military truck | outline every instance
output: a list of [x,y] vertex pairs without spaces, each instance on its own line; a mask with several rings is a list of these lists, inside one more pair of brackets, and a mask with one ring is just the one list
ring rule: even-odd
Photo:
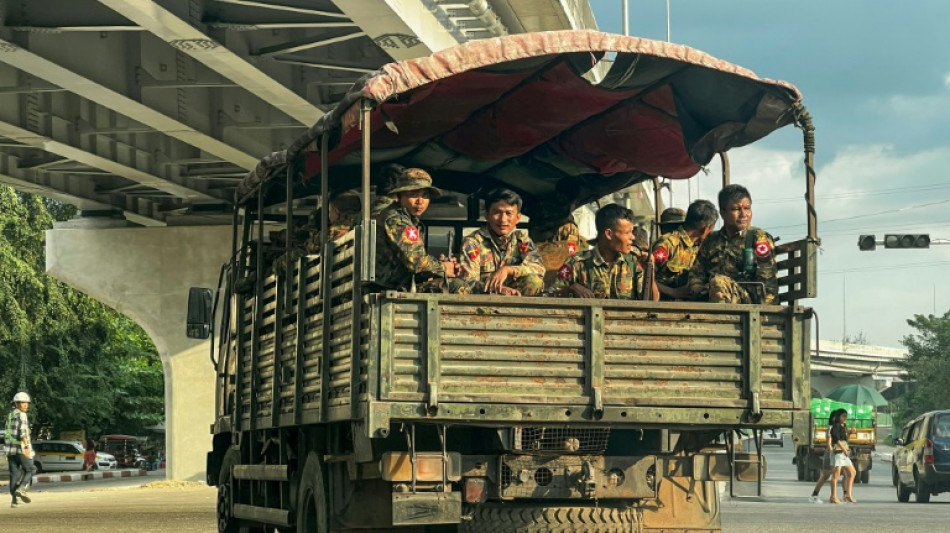
[[[207,482],[218,488],[218,528],[223,532],[262,527],[311,532],[346,530],[507,532],[512,531],[720,531],[718,480],[734,492],[739,482],[761,483],[766,466],[760,450],[741,452],[733,445],[735,431],[801,426],[808,421],[810,310],[799,303],[815,294],[817,236],[814,206],[813,126],[796,89],[685,46],[589,31],[565,31],[515,35],[467,43],[423,58],[391,64],[359,81],[341,102],[288,149],[265,158],[236,190],[231,259],[223,266],[219,290],[191,289],[188,336],[217,340],[211,351],[217,374],[213,448],[207,458]],[[568,211],[631,185],[693,177],[718,154],[723,162],[723,181],[729,183],[728,152],[793,123],[804,131],[808,236],[776,248],[780,273],[780,306],[406,293],[374,288],[376,222],[367,215],[344,237],[321,244],[322,254],[294,254],[290,242],[274,250],[266,234],[279,226],[289,235],[308,217],[308,201],[317,197],[321,235],[327,236],[329,195],[358,187],[365,207],[371,204],[374,170],[390,161],[425,168],[447,194],[426,213],[431,234],[457,234],[480,225],[478,192],[503,184],[523,194],[527,216],[553,206]]]
[[828,449],[827,436],[828,422],[831,412],[843,407],[848,413],[848,426],[850,455],[856,471],[856,482],[868,484],[870,477],[870,471],[873,465],[873,453],[876,443],[876,419],[874,406],[864,406],[824,399],[811,399],[811,409],[809,426],[811,430],[811,435],[808,441],[798,444],[793,462],[796,464],[798,480],[813,482],[819,478],[823,458]]

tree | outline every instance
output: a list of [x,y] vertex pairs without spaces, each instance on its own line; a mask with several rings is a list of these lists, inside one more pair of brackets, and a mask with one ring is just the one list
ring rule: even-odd
[[913,382],[903,399],[903,406],[899,415],[903,421],[927,411],[944,408],[950,405],[950,389],[947,385],[950,381],[950,310],[941,316],[929,315],[916,315],[907,323],[915,329],[916,333],[904,337],[901,342],[908,350],[908,355],[901,365],[907,373],[908,379]]
[[95,434],[105,431],[140,433],[148,426],[161,421],[164,394],[162,367],[155,348],[148,336],[128,318],[45,274],[45,232],[55,221],[71,218],[76,212],[74,207],[0,186],[0,370],[4,379],[0,380],[0,398],[10,398],[18,390],[28,391],[34,398],[32,421],[40,436],[55,437],[59,430],[80,427]]

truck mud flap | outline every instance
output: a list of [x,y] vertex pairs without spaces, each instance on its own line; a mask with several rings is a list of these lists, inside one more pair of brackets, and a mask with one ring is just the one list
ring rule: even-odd
[[437,524],[452,524],[461,522],[461,493],[457,492],[446,493],[440,492],[433,493],[392,493],[392,526],[403,526]]

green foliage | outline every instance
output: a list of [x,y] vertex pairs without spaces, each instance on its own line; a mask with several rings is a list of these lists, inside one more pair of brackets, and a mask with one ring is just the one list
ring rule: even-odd
[[52,228],[54,220],[66,220],[76,213],[75,207],[30,195],[17,193],[12,189],[0,186],[0,366],[4,379],[0,381],[0,399],[9,398],[18,390],[26,390],[34,398],[30,418],[39,436],[54,437],[63,429],[84,428],[89,434],[112,433],[142,434],[145,427],[161,422],[163,417],[164,391],[162,366],[155,347],[143,330],[126,317],[45,274],[45,231]]
[[917,331],[903,338],[902,343],[908,350],[908,356],[902,363],[903,368],[907,371],[908,379],[913,382],[899,403],[898,419],[908,420],[922,413],[937,409],[945,409],[950,403],[950,389],[947,385],[950,381],[950,311],[941,316],[929,315],[916,315],[907,323]]

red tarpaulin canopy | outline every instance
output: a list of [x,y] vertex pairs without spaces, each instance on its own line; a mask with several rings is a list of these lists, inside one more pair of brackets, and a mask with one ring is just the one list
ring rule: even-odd
[[[355,186],[360,160],[359,110],[361,98],[374,103],[371,124],[372,163],[394,162],[429,169],[439,186],[466,192],[488,185],[505,184],[522,192],[529,203],[555,191],[572,190],[578,205],[650,177],[691,178],[718,153],[755,141],[796,120],[801,98],[796,88],[788,83],[758,78],[753,72],[682,45],[584,30],[521,34],[470,42],[426,57],[387,65],[354,85],[342,102],[286,150],[267,157],[241,183],[236,194],[239,202],[253,196],[262,184],[276,175],[283,177],[289,159],[301,184],[320,174],[319,139],[324,132],[330,132],[331,183],[344,187]],[[600,71],[596,64],[606,60],[609,67]]]

